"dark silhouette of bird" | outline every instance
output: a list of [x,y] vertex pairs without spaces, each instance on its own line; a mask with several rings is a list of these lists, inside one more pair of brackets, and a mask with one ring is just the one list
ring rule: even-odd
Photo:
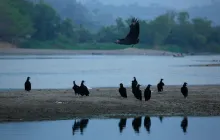
[[80,122],[80,131],[82,135],[84,130],[87,126],[89,121],[89,120],[90,119],[81,119]]
[[126,123],[127,119],[125,118],[121,118],[119,124],[118,123],[120,133],[122,133],[123,129],[126,127]]
[[159,117],[161,124],[163,120],[163,116],[159,116]]
[[79,87],[80,86],[76,85],[75,81],[73,81],[73,85],[72,89],[74,90],[76,96],[77,95],[79,94]]
[[146,101],[150,100],[151,96],[151,90],[150,89],[151,85],[149,84],[146,88],[144,92],[145,101]]
[[135,98],[141,101],[142,101],[142,91],[140,90],[140,86],[142,86],[138,84],[136,88],[135,94]]
[[132,124],[133,128],[136,133],[139,133],[139,130],[141,126],[142,118],[143,117],[136,117],[138,118],[134,118],[132,122]]
[[149,133],[150,133],[151,121],[150,117],[149,116],[145,116],[144,123],[144,125],[146,129],[148,132]]
[[184,117],[182,121],[181,122],[181,128],[182,128],[184,133],[188,132],[187,131],[188,121],[187,117]]
[[135,95],[136,88],[138,84],[137,79],[136,81],[136,77],[132,77],[135,79],[132,81],[132,93]]
[[163,79],[161,79],[159,83],[157,85],[158,92],[162,92],[163,90],[164,82],[163,84]]
[[24,84],[26,92],[27,91],[31,91],[31,88],[30,77],[27,77],[25,84]]
[[120,83],[119,94],[120,92],[121,97],[126,98],[127,98],[127,92],[125,86],[124,88],[122,83]]
[[75,135],[75,131],[77,131],[79,129],[80,125],[80,121],[76,121],[75,119],[74,124],[72,127],[72,134]]
[[185,99],[186,97],[187,99],[188,93],[187,83],[185,81],[183,85],[181,88],[181,92],[183,95]]
[[139,42],[139,33],[140,31],[139,22],[136,18],[132,18],[130,26],[130,30],[126,37],[122,39],[117,39],[115,43],[117,44],[126,45],[132,45],[132,47],[136,44],[140,43]]
[[87,86],[84,85],[84,81],[85,82],[83,79],[79,88],[79,94],[82,96],[87,95],[85,96],[89,96],[89,94],[90,94],[88,89]]
[[80,131],[82,135],[84,130],[87,126],[89,121],[89,119],[81,119],[80,121],[76,121],[75,119],[74,125],[72,127],[72,134],[74,135],[77,130],[81,130]]

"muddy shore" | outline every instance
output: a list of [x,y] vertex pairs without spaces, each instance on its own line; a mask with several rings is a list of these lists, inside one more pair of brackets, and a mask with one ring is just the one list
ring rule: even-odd
[[27,121],[46,120],[67,119],[71,119],[77,117],[98,117],[102,116],[111,117],[118,117],[123,116],[126,114],[130,114],[130,116],[141,115],[146,115],[157,116],[161,115],[166,116],[181,116],[185,115],[190,116],[220,116],[220,85],[206,85],[202,86],[189,86],[189,96],[185,100],[180,92],[180,86],[166,86],[164,93],[158,93],[155,86],[151,87],[153,92],[151,100],[147,102],[136,100],[131,92],[131,88],[127,88],[129,98],[125,99],[119,96],[118,88],[99,88],[91,89],[89,97],[76,96],[71,89],[62,90],[54,89],[33,90],[30,92],[26,92],[22,90],[8,90],[0,91],[0,122],[11,121]]

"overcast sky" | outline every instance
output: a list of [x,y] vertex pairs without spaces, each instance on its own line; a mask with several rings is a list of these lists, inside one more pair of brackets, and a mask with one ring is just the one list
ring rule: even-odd
[[[105,4],[123,5],[134,3],[136,2],[137,3],[140,5],[147,5],[145,6],[152,4],[152,3],[159,4],[165,6],[167,6],[177,8],[187,8],[193,6],[200,6],[209,4],[213,1],[219,1],[217,0],[97,0]],[[79,1],[95,1],[93,0],[76,0]]]

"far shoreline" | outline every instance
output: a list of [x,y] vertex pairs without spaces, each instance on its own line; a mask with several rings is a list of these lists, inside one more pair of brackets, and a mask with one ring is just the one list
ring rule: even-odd
[[[53,49],[33,49],[15,48],[0,48],[0,55],[140,55],[159,56],[172,56],[175,54],[179,54],[177,53],[167,51],[159,50],[146,49],[132,48],[121,49],[113,50],[71,50]],[[196,53],[193,55],[220,55],[220,54],[208,53]],[[185,53],[184,55],[186,55]]]

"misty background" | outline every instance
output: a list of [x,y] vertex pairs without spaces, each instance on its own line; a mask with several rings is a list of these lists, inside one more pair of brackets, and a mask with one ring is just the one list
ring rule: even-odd
[[[103,25],[110,25],[115,23],[115,19],[119,17],[125,19],[131,17],[129,16],[134,16],[146,20],[151,20],[158,16],[167,12],[171,10],[178,12],[179,11],[187,11],[191,18],[200,17],[205,18],[205,17],[213,21],[213,24],[220,24],[220,19],[218,15],[220,12],[220,1],[214,0],[192,0],[194,1],[188,0],[61,0],[63,1],[57,0],[43,0],[53,6],[63,17],[67,17],[71,18],[72,17],[80,23],[84,24],[87,26],[92,26],[93,28],[97,28]],[[36,1],[38,0],[33,0]]]
[[136,48],[167,50],[177,52],[204,51],[220,52],[220,19],[218,15],[220,12],[220,1],[202,0],[196,0],[192,1],[186,0],[145,0],[141,0],[137,1],[133,0],[113,0],[109,1],[105,0],[15,0],[1,0],[0,7],[0,20],[5,22],[0,22],[0,41],[12,43],[21,48],[53,49],[123,49],[131,46],[113,44],[115,40],[126,36],[129,31],[129,25],[132,17],[138,18],[140,25],[140,41]]

